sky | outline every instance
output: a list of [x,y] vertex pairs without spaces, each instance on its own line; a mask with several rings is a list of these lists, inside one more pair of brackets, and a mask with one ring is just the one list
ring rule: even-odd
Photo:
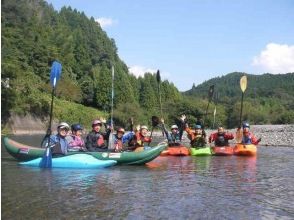
[[180,0],[167,0],[163,1],[155,0],[126,0],[122,1],[116,0],[47,0],[58,12],[62,6],[69,6],[95,19],[110,38],[115,39],[119,57],[126,63],[131,73],[137,76],[142,75],[146,72],[156,72],[159,68],[162,78],[170,81],[181,91],[190,90],[193,84],[197,85],[212,78],[225,75],[235,71],[253,74],[273,73],[274,74],[294,72],[294,0]]

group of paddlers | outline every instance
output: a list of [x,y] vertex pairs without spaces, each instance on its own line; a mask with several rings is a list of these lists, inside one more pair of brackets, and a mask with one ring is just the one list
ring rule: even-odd
[[[69,151],[96,151],[100,152],[109,151],[115,152],[130,151],[135,151],[139,149],[144,149],[149,148],[149,145],[152,140],[152,131],[150,137],[148,134],[148,127],[144,125],[136,127],[134,130],[132,125],[131,127],[131,131],[126,133],[124,127],[118,127],[113,135],[112,133],[113,129],[111,125],[107,124],[105,119],[97,120],[92,121],[92,131],[87,134],[85,142],[82,137],[83,127],[79,124],[73,124],[71,127],[71,134],[69,134],[70,126],[64,122],[60,123],[57,127],[57,135],[50,135],[50,141],[45,141],[42,143],[49,143],[52,148],[52,153],[64,155]],[[233,134],[225,131],[223,126],[218,126],[217,132],[211,134],[208,139],[202,124],[197,122],[192,128],[189,127],[185,115],[180,116],[180,125],[172,125],[170,132],[166,129],[163,118],[157,125],[165,134],[167,138],[169,146],[174,146],[172,147],[180,146],[182,141],[183,132],[186,131],[191,147],[196,148],[200,148],[204,147],[209,143],[214,142],[215,146],[229,146],[229,141],[235,138]],[[237,128],[236,139],[245,144],[258,144],[261,139],[257,139],[250,131],[250,126],[247,122],[243,122],[242,127]],[[103,124],[106,128],[102,131]]]

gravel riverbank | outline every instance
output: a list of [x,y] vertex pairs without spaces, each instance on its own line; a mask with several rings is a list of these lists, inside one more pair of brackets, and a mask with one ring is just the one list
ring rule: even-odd
[[[294,124],[289,124],[291,125],[253,125],[251,126],[251,130],[257,138],[261,138],[262,139],[260,143],[260,145],[267,146],[290,146],[294,147]],[[185,133],[184,132],[183,141],[186,145],[187,143],[188,145],[189,141]],[[215,130],[211,130],[207,129],[206,132],[208,136],[213,132],[217,131]],[[152,135],[158,136],[162,136],[161,132],[156,132]],[[230,129],[232,130],[227,130],[235,135],[236,129]],[[234,144],[234,140],[230,142]]]

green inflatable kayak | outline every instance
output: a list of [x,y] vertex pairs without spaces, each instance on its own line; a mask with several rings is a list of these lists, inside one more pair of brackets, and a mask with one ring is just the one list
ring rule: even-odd
[[[67,156],[68,155],[80,154],[82,153],[91,155],[96,158],[100,160],[115,160],[119,164],[139,165],[147,163],[158,157],[163,150],[167,147],[167,143],[162,143],[157,146],[151,148],[140,152],[123,152],[119,153],[111,152],[68,152]],[[11,155],[15,158],[20,161],[27,161],[42,157],[46,148],[41,148],[29,146],[15,141],[5,136],[3,140],[6,149],[10,155]]]
[[191,146],[190,150],[190,154],[193,156],[205,156],[212,155],[211,150],[211,149],[208,145],[207,147],[199,148],[192,148]]

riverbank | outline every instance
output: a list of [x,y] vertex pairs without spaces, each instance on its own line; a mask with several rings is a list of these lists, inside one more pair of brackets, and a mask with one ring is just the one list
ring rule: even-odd
[[[253,125],[251,126],[251,130],[257,138],[261,138],[261,140],[260,145],[267,146],[289,146],[294,147],[294,124],[289,124],[291,125]],[[185,133],[184,133],[183,137],[183,141],[185,144],[189,144],[189,141]],[[217,130],[213,130],[207,129],[206,131],[208,138],[211,133],[212,133],[216,131]],[[162,136],[161,132],[155,132],[154,135],[157,136]],[[227,131],[234,133],[235,135],[236,129],[231,129]],[[235,144],[234,140],[230,142]]]

